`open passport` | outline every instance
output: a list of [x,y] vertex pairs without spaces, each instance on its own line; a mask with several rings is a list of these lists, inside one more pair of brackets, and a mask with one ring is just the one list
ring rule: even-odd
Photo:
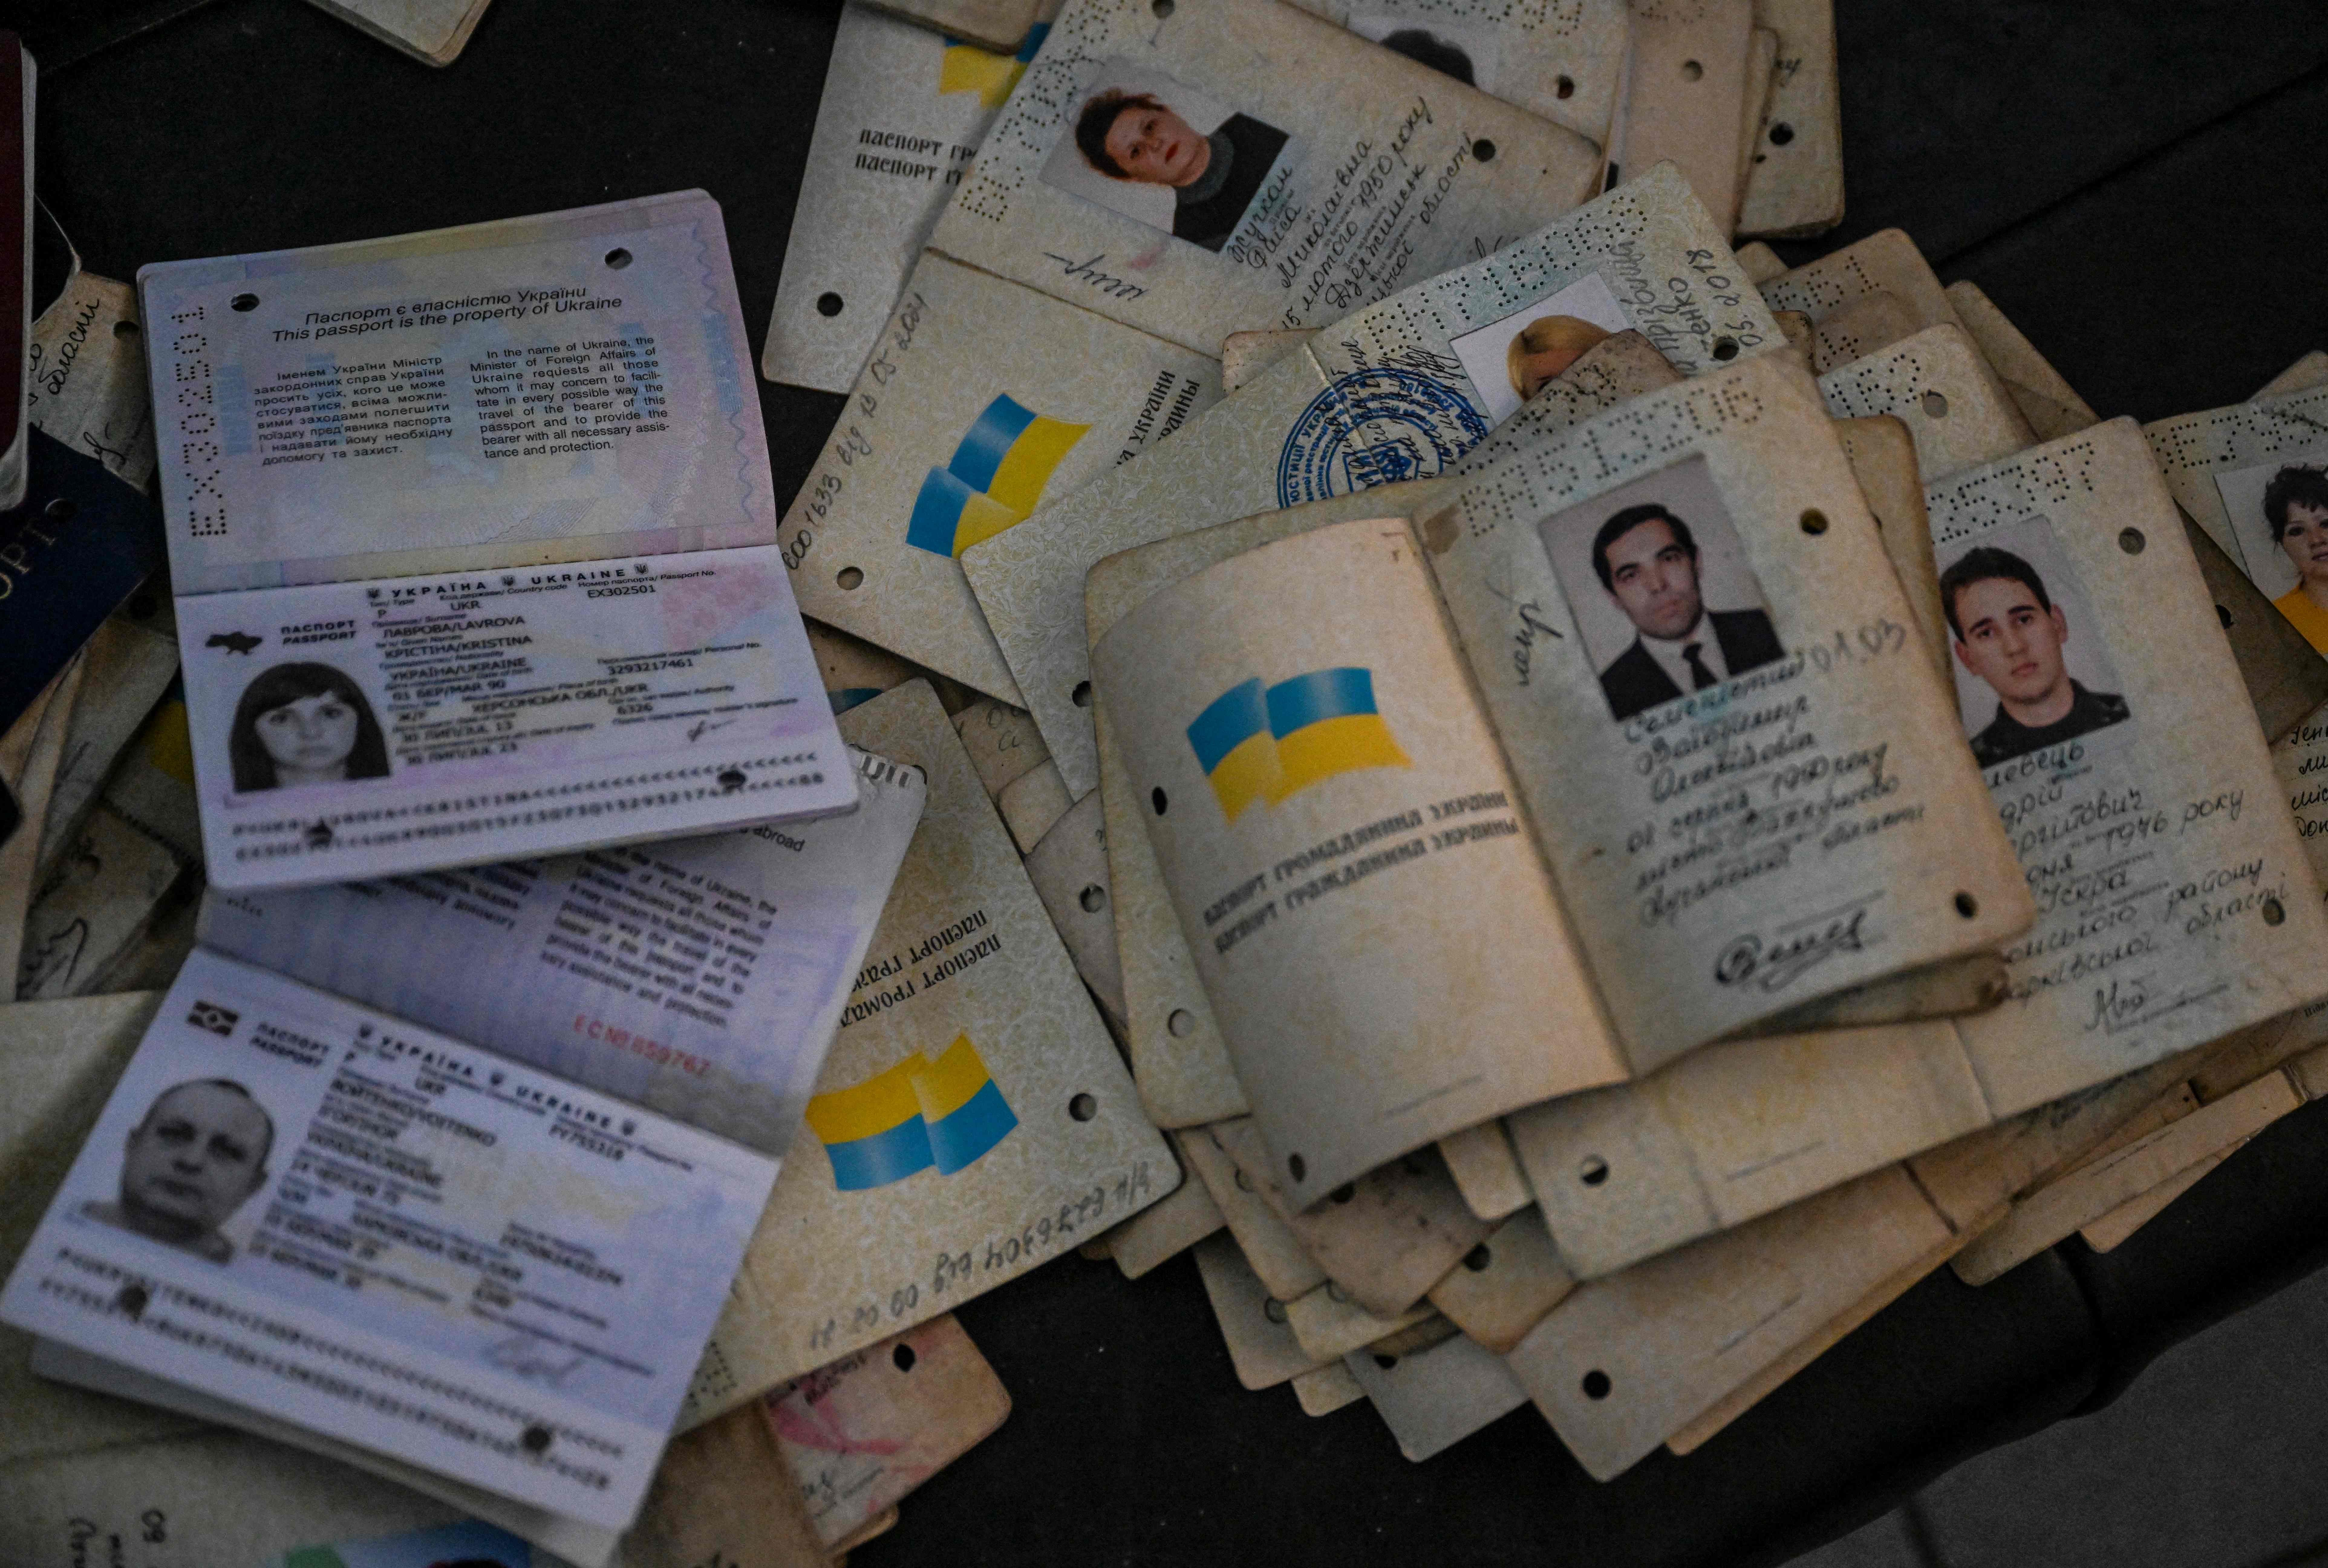
[[718,205],[701,192],[684,193],[397,239],[143,268],[140,281],[161,436],[161,477],[202,833],[211,881],[227,889],[280,887],[408,872],[846,811],[856,796],[774,543],[777,516],[747,348]]
[[[1422,518],[1402,516],[1396,489],[1333,502],[1343,518],[1216,560],[1160,587],[1096,642],[1096,689],[1239,1078],[1298,1207],[1418,1145],[1538,1102],[1650,1071],[1713,1039],[1777,1027],[1826,1000],[1986,953],[2028,926],[2032,906],[1843,450],[1806,376],[1771,354],[1637,400],[1475,472]],[[1139,549],[1094,573],[1138,571]],[[1184,558],[1186,540],[1142,548]]]
[[[41,1372],[314,1446],[449,1498],[580,1561],[602,1561],[643,1500],[803,1114],[927,797],[925,770],[852,747],[847,765],[857,810],[821,821],[324,889],[211,895],[198,945],[164,1000],[0,1299],[0,1318],[39,1337]],[[914,1084],[949,1150],[993,1131],[972,1049],[939,1056]]]

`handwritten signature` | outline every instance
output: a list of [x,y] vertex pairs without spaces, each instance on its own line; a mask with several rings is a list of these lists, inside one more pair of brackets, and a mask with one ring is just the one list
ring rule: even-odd
[[1725,944],[1713,969],[1716,981],[1725,986],[1750,983],[1769,993],[1782,990],[1814,968],[1840,953],[1862,952],[1873,940],[1863,929],[1868,908],[1882,894],[1876,893],[1824,915],[1782,925],[1767,936],[1752,933],[1737,935]]
[[736,719],[715,721],[708,719],[699,720],[688,730],[688,739],[692,742],[699,739],[705,735],[732,725]]

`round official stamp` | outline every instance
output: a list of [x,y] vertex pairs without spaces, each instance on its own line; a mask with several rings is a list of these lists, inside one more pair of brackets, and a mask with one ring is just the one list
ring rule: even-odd
[[1460,392],[1420,372],[1382,366],[1337,377],[1304,410],[1283,445],[1278,472],[1279,504],[1288,506],[1401,481],[1436,476],[1488,435],[1488,420]]

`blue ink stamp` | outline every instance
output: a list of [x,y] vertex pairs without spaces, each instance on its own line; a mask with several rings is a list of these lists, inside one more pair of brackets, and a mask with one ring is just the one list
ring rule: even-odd
[[1337,377],[1305,409],[1284,443],[1278,469],[1278,504],[1289,506],[1396,482],[1436,476],[1484,438],[1490,429],[1487,419],[1455,389],[1416,371],[1380,366]]

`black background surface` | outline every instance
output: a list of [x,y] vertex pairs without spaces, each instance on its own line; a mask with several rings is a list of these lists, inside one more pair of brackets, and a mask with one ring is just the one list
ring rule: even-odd
[[[1944,1272],[1917,1288],[1688,1460],[1659,1454],[1610,1487],[1587,1480],[1537,1415],[1524,1409],[1426,1465],[1409,1465],[1364,1404],[1310,1421],[1286,1390],[1240,1390],[1189,1260],[1180,1257],[1139,1282],[1069,1255],[960,1310],[1017,1404],[1002,1430],[905,1501],[899,1527],[852,1556],[864,1566],[1046,1563],[1364,1564],[1777,1562],[1872,1516],[1952,1460],[2109,1395],[2162,1347],[2328,1259],[2328,1111],[2314,1106],[2271,1129],[2116,1253],[2098,1258],[2073,1242],[1976,1292]],[[14,9],[42,65],[35,183],[92,270],[127,280],[145,263],[359,239],[701,186],[722,203],[756,361],[838,13],[825,0],[495,0],[462,58],[442,71],[412,61],[298,0],[98,0]],[[2237,400],[2328,335],[2328,296],[2317,268],[2328,233],[2328,5],[2260,0],[1838,1],[1849,217],[1833,236],[1779,248],[1793,262],[1890,225],[1908,230],[1945,279],[1974,278],[2100,413],[2151,418]],[[798,487],[841,405],[839,397],[760,384],[779,498]]]

